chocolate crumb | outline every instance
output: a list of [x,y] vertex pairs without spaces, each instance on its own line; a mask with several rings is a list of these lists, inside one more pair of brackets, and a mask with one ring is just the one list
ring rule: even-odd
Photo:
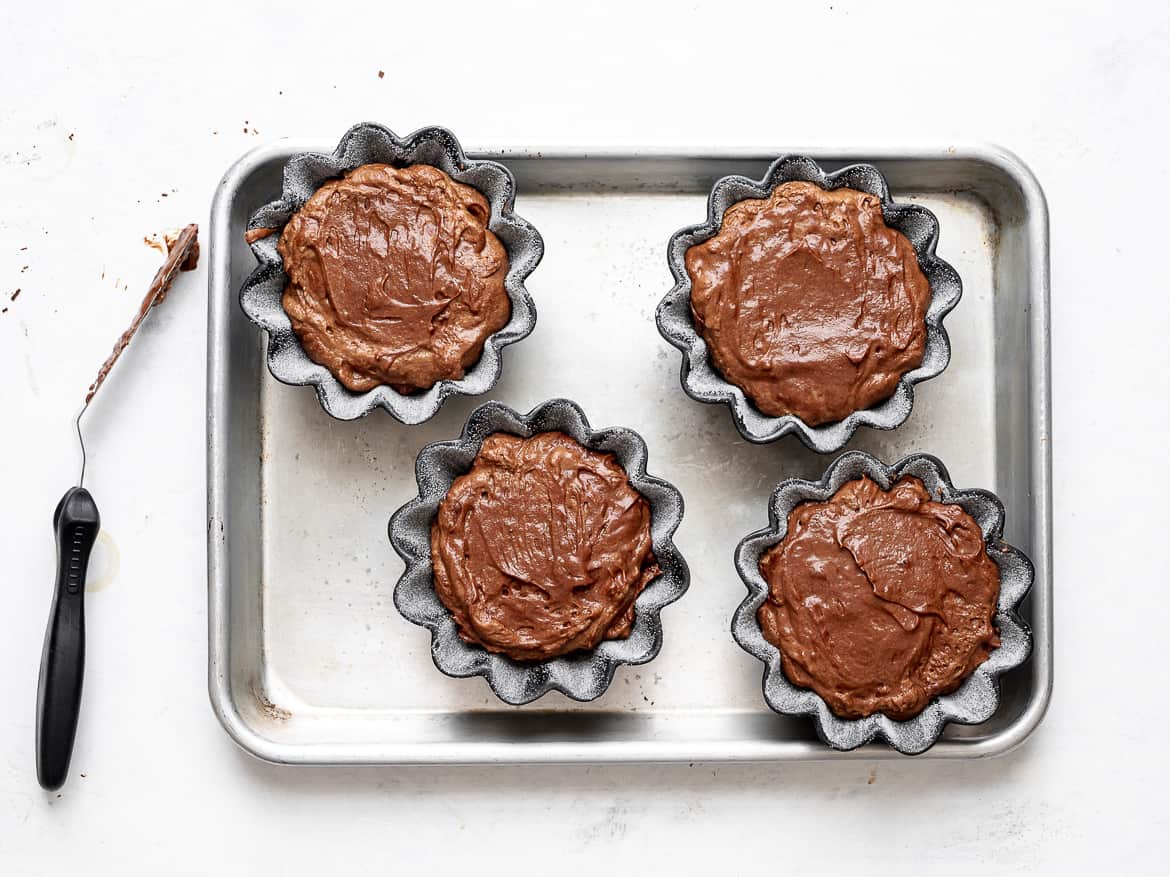
[[384,78],[384,71],[380,70],[378,72],[378,78],[380,79]]
[[246,230],[244,237],[246,242],[250,244],[267,237],[278,232],[278,229],[270,228],[256,228]]
[[168,193],[164,193],[166,192],[162,193],[161,192],[161,197],[165,198],[168,197]]
[[14,292],[12,292],[10,297],[10,301],[15,301],[21,292],[21,288],[17,288]]
[[0,309],[0,314],[7,313],[9,309],[8,307],[3,307],[5,308]]
[[30,266],[26,265],[21,267],[20,272],[21,273],[23,273],[27,271]]
[[70,133],[67,138],[69,141],[73,141],[74,139],[74,134],[72,133]]

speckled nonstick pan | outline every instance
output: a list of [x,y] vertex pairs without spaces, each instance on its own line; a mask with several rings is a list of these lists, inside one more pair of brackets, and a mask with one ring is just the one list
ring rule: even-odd
[[[1034,567],[1024,553],[1002,541],[1005,511],[998,497],[985,490],[955,488],[942,462],[926,454],[912,455],[889,467],[864,452],[848,452],[836,460],[818,482],[790,478],[777,486],[768,502],[769,526],[746,537],[735,550],[735,566],[749,593],[733,615],[731,632],[741,647],[764,662],[763,693],[767,704],[779,714],[811,717],[820,738],[834,749],[849,750],[880,738],[907,755],[920,754],[934,744],[948,723],[975,724],[988,720],[999,707],[999,676],[1025,662],[1032,650],[1032,634],[1016,611],[1034,581]],[[904,722],[879,714],[856,720],[837,717],[815,691],[793,685],[782,672],[780,650],[764,637],[756,613],[767,598],[770,589],[758,565],[763,553],[786,537],[789,513],[803,502],[828,500],[842,485],[867,475],[885,490],[904,475],[919,478],[935,500],[961,506],[980,526],[988,554],[1000,570],[1001,583],[995,619],[1001,642],[955,691],[934,698],[920,714]]]
[[402,166],[421,163],[440,168],[455,180],[473,187],[486,197],[490,206],[489,227],[508,251],[509,267],[503,284],[511,304],[511,316],[503,328],[488,337],[480,357],[460,379],[442,379],[425,391],[405,395],[384,384],[362,393],[349,390],[324,366],[312,361],[304,351],[281,302],[287,279],[277,247],[279,236],[274,234],[249,244],[259,264],[243,284],[239,300],[247,317],[268,333],[267,365],[274,378],[289,385],[314,385],[321,404],[329,414],[344,421],[362,417],[379,406],[404,424],[418,424],[433,416],[447,397],[458,394],[477,395],[487,392],[498,380],[502,366],[502,349],[528,336],[536,324],[536,309],[523,283],[541,260],[544,248],[541,236],[534,227],[513,212],[516,184],[511,172],[499,162],[468,159],[451,131],[438,127],[423,128],[403,138],[381,125],[365,123],[352,126],[331,154],[305,153],[294,155],[285,164],[281,197],[256,210],[248,220],[247,229],[281,229],[321,185],[359,166],[376,162]]
[[[644,441],[635,431],[620,427],[593,430],[581,409],[571,401],[555,398],[522,415],[498,402],[489,402],[472,412],[459,438],[426,445],[416,460],[417,497],[394,513],[389,524],[390,541],[407,566],[394,591],[394,604],[406,619],[431,630],[431,652],[436,668],[451,677],[483,676],[500,700],[510,704],[525,704],[555,689],[578,701],[594,700],[606,691],[619,664],[645,664],[659,653],[663,635],[661,609],[683,596],[689,586],[689,569],[671,539],[683,516],[683,499],[676,487],[646,473],[647,449]],[[524,437],[547,431],[561,431],[591,450],[612,453],[627,475],[630,483],[649,503],[651,510],[651,541],[661,572],[635,600],[635,620],[629,638],[605,640],[592,650],[541,661],[518,661],[461,640],[454,620],[434,590],[430,530],[439,504],[456,478],[469,469],[485,438],[498,431]]]
[[[950,343],[942,323],[945,315],[958,303],[963,288],[955,269],[934,254],[939,236],[939,220],[925,207],[894,202],[882,174],[872,165],[856,164],[828,174],[812,158],[788,155],[775,161],[760,181],[736,175],[723,177],[714,184],[708,200],[708,214],[705,222],[683,228],[671,237],[668,248],[668,262],[676,284],[659,303],[655,319],[663,337],[682,352],[681,382],[685,393],[697,401],[728,404],[738,431],[751,442],[766,443],[792,433],[814,452],[829,453],[841,449],[861,425],[890,430],[902,424],[911,414],[914,385],[942,373],[950,359]],[[707,345],[695,328],[690,302],[691,280],[685,265],[686,250],[717,235],[727,208],[743,200],[767,198],[779,184],[796,180],[810,182],[826,190],[845,187],[869,193],[880,199],[885,223],[905,235],[912,245],[919,264],[930,285],[931,298],[926,315],[927,337],[921,365],[903,374],[892,396],[866,409],[855,411],[839,421],[811,427],[795,414],[776,416],[763,414],[749,400],[742,389],[726,380],[711,361]]]

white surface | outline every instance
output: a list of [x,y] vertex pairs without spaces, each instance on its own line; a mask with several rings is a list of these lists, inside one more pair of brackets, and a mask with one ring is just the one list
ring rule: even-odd
[[[166,11],[6,4],[0,14],[0,282],[23,291],[0,317],[3,504],[0,515],[9,603],[0,648],[0,873],[301,873],[507,865],[514,857],[552,873],[643,864],[699,873],[889,871],[951,863],[950,873],[1006,871],[1166,873],[1170,806],[1163,608],[1168,576],[1152,549],[1165,543],[1160,471],[1170,419],[1164,349],[1170,318],[1165,253],[1170,14],[1165,2],[1062,5],[1055,14],[1020,3],[859,5],[842,3],[671,5],[671,14],[585,3],[539,23],[501,2],[455,15],[450,5],[394,9],[386,3],[358,18],[321,4],[177,5]],[[76,464],[67,419],[158,263],[141,236],[206,216],[213,185],[234,156],[262,139],[288,136],[333,139],[353,121],[370,118],[403,130],[438,121],[472,144],[758,144],[839,138],[991,139],[1017,151],[1039,175],[1052,208],[1057,690],[1051,712],[1032,742],[1008,757],[985,763],[804,766],[293,770],[263,765],[238,752],[213,720],[205,690],[204,432],[205,278],[188,276],[146,326],[90,419],[91,478],[107,531],[105,587],[88,597],[89,671],[72,777],[60,796],[41,793],[31,772],[36,673],[53,564],[49,517]]]

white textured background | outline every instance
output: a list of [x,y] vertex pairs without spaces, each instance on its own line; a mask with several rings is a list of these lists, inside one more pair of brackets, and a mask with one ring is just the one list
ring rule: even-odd
[[[0,308],[0,546],[6,595],[0,620],[0,874],[406,873],[414,868],[512,870],[843,873],[949,869],[945,873],[1169,873],[1170,786],[1164,464],[1170,418],[1170,283],[1166,278],[1170,8],[1165,2],[1034,5],[1022,3],[672,3],[657,11],[627,3],[541,4],[537,13],[512,3],[377,5],[358,14],[344,6],[291,0],[276,4],[75,5],[7,2],[0,11]],[[88,599],[90,669],[72,778],[59,797],[41,792],[32,773],[36,674],[54,560],[49,521],[54,504],[75,473],[69,419],[92,371],[132,313],[158,261],[141,236],[206,216],[216,180],[245,148],[285,135],[331,142],[355,120],[382,120],[400,131],[439,122],[475,145],[765,145],[838,139],[994,140],[1020,153],[1046,188],[1052,215],[1057,684],[1052,711],[1030,744],[1004,759],[974,764],[900,763],[798,766],[295,770],[265,766],[238,752],[212,718],[205,689],[204,429],[205,269],[150,320],[90,421],[93,489],[122,555],[113,581]]]

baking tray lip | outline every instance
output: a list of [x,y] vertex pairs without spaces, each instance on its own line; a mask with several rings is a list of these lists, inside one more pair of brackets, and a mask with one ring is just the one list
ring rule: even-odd
[[[248,724],[234,702],[230,678],[229,605],[226,528],[229,524],[227,498],[228,457],[226,344],[233,300],[230,284],[230,222],[233,197],[243,181],[263,165],[298,151],[320,150],[321,142],[286,138],[253,148],[231,164],[215,189],[210,216],[207,395],[207,475],[209,612],[208,688],[211,708],[227,733],[242,749],[262,760],[279,764],[433,764],[671,762],[744,762],[909,759],[884,746],[864,746],[847,753],[834,752],[817,741],[704,741],[681,744],[649,744],[641,741],[558,744],[511,742],[502,757],[498,743],[290,744],[265,737]],[[1050,705],[1053,687],[1051,465],[1049,222],[1045,194],[1032,170],[1014,153],[995,144],[975,142],[936,143],[887,141],[856,145],[796,143],[777,148],[764,145],[733,147],[598,146],[585,148],[539,147],[468,148],[469,157],[555,159],[705,159],[764,161],[788,152],[812,155],[826,162],[959,159],[981,163],[1003,174],[1023,198],[1029,263],[1030,336],[1034,347],[1030,367],[1036,430],[1030,451],[1035,479],[1030,515],[1035,527],[1031,557],[1036,566],[1036,584],[1031,597],[1036,669],[1033,696],[1015,723],[977,740],[941,741],[916,760],[984,758],[1006,754],[1024,743],[1041,723]]]
[[[1025,197],[1029,214],[1040,216],[1047,235],[1048,215],[1046,196],[1032,169],[1013,151],[990,141],[953,141],[944,143],[920,140],[880,140],[862,144],[794,143],[779,147],[756,145],[730,147],[714,145],[681,146],[648,144],[627,146],[603,145],[581,147],[549,146],[506,146],[490,148],[471,146],[464,149],[469,158],[482,159],[517,158],[541,160],[640,159],[710,159],[755,161],[768,164],[781,154],[798,154],[829,163],[862,161],[877,162],[896,160],[967,160],[986,164],[1005,174]],[[251,148],[229,165],[219,183],[213,205],[213,217],[221,193],[235,189],[244,178],[269,161],[282,161],[294,153],[330,151],[325,141],[305,138],[281,138]]]

